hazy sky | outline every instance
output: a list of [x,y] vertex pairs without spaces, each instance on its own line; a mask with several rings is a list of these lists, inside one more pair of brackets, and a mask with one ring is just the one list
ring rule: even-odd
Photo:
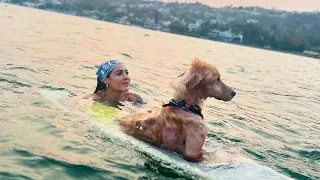
[[219,7],[228,5],[241,6],[259,6],[263,7],[268,8],[274,7],[278,9],[288,10],[305,11],[313,11],[320,10],[320,0],[162,0],[169,2],[167,1],[175,2],[173,1],[188,2],[198,2],[196,1],[206,4],[211,5],[215,7]]

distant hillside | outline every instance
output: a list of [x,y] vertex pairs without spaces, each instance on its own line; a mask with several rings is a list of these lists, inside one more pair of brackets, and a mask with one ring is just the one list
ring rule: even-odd
[[106,21],[130,25],[196,37],[226,42],[235,43],[289,52],[295,52],[300,53],[306,50],[320,52],[320,12],[304,12],[304,13],[265,9],[258,7],[235,7],[229,6],[221,8],[215,8],[199,3],[166,3],[158,1],[128,0],[34,0],[1,0],[4,2],[65,13],[79,16],[83,16]]

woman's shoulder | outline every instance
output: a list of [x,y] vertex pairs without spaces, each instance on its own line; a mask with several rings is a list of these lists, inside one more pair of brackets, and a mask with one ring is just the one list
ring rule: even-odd
[[[128,91],[129,92],[124,92],[121,94],[121,98],[120,101],[123,101],[132,102],[136,104],[145,104],[144,100],[141,97],[141,96],[135,93],[130,92]],[[104,101],[104,100],[101,95],[97,94],[98,93],[94,93],[92,94],[88,94],[83,96],[83,99],[91,99],[95,101]]]

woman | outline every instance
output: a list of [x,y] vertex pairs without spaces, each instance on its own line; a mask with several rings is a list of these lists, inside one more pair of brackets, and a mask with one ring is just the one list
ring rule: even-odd
[[102,63],[96,73],[97,75],[97,86],[92,98],[96,101],[108,102],[109,105],[116,107],[119,105],[123,105],[119,102],[123,101],[127,101],[142,104],[144,103],[140,96],[136,94],[129,92],[129,88],[130,80],[129,73],[124,64],[119,61],[115,60],[111,60],[104,63]]

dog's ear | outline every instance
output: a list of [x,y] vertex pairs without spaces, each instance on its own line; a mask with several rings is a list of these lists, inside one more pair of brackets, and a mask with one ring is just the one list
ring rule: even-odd
[[187,89],[191,89],[200,83],[200,82],[203,78],[203,75],[200,73],[194,72],[190,72],[190,71],[185,74],[186,78],[184,82],[185,82],[185,85]]

